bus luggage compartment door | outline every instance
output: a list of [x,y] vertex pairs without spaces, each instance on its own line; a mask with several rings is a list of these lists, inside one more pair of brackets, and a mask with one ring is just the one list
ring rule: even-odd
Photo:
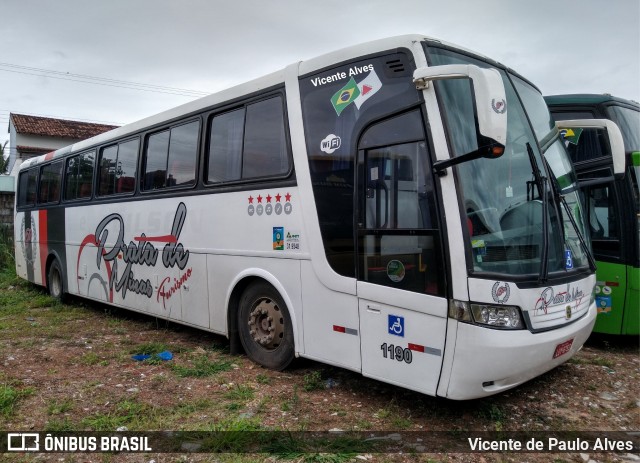
[[[361,339],[362,375],[435,396],[442,364],[446,329],[446,299],[439,298],[379,287],[358,281],[359,294],[371,292],[376,293],[382,290],[386,295],[383,299],[391,298],[402,302],[405,308],[383,302],[377,297],[359,299]],[[425,307],[431,308],[428,312]]]

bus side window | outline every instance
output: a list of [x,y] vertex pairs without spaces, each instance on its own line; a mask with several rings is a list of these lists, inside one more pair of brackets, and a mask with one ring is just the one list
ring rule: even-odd
[[214,116],[211,120],[210,130],[209,149],[208,171],[206,181],[208,183],[214,183],[241,180],[242,158],[242,148],[244,133],[244,120],[245,110],[242,108]]
[[620,216],[614,191],[611,184],[606,184],[588,188],[585,192],[585,199],[587,203],[587,215],[592,241],[595,258],[608,257],[622,257],[620,254],[620,231],[619,220]]
[[242,169],[242,179],[269,176],[285,175],[289,169],[286,143],[282,100],[280,96],[262,101],[247,106],[244,135],[244,147]]
[[143,181],[143,190],[154,190],[169,187],[194,185],[195,181],[198,152],[198,138],[200,126],[200,121],[193,121],[149,136],[145,156],[145,171]]
[[95,153],[94,151],[74,156],[68,159],[66,169],[65,178],[64,199],[68,200],[83,199],[90,198],[92,194],[93,177]]
[[123,193],[132,193],[135,189],[135,179],[137,170],[137,166],[139,139],[137,138],[131,140],[104,148],[102,149],[99,162],[98,185],[98,194],[101,196]]
[[198,138],[200,125],[199,121],[195,121],[171,129],[168,159],[167,176],[166,187],[194,185],[195,181],[197,159],[198,157]]
[[18,186],[18,199],[17,203],[18,207],[25,207],[34,206],[36,201],[36,196],[38,180],[38,169],[33,168],[29,170],[21,173],[20,172]]
[[290,165],[285,133],[284,108],[281,95],[249,104],[245,107],[216,115],[211,119],[209,135],[209,154],[207,176],[205,180],[208,183],[217,183],[273,176],[287,175]]
[[61,160],[42,167],[41,169],[38,204],[46,204],[57,203],[60,198],[60,192],[62,172],[63,163]]

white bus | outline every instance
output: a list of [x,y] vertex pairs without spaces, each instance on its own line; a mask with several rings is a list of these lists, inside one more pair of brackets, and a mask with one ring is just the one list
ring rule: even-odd
[[243,349],[252,360],[270,369],[284,369],[297,355],[359,372],[363,375],[431,395],[460,400],[486,396],[518,385],[568,360],[588,338],[595,320],[594,269],[571,164],[540,92],[526,80],[495,61],[423,36],[402,36],[363,44],[291,65],[277,72],[22,163],[18,181],[15,228],[17,274],[36,284],[46,285],[53,296],[76,295],[228,336],[233,353]]

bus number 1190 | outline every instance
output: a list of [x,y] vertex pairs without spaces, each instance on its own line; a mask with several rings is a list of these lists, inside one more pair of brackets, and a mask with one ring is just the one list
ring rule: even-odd
[[396,346],[393,344],[388,345],[387,343],[383,343],[381,346],[383,357],[392,360],[394,359],[400,362],[404,361],[409,365],[412,361],[412,352],[410,349],[401,347],[402,346]]

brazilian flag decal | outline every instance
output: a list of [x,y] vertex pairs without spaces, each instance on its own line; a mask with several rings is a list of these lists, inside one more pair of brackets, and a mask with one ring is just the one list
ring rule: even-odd
[[582,128],[561,128],[560,131],[561,136],[567,141],[572,144],[577,145],[583,130]]
[[350,104],[360,95],[360,91],[353,77],[352,77],[348,83],[332,96],[331,101],[334,108],[336,112],[339,116],[344,109]]

